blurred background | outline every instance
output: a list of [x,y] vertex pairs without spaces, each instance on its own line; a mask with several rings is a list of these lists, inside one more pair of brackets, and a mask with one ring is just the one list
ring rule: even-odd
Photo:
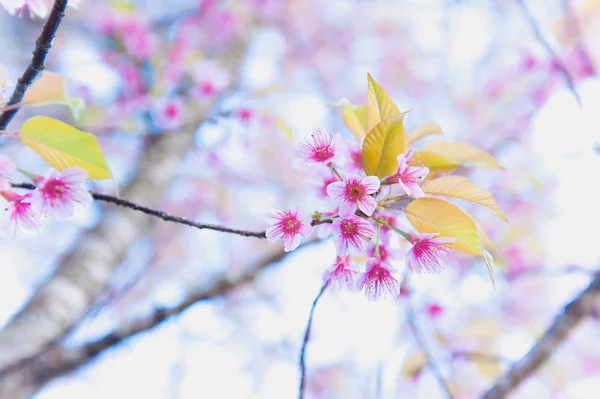
[[[358,105],[366,101],[367,73],[371,73],[407,114],[407,130],[429,121],[438,122],[447,138],[467,142],[494,154],[505,170],[467,171],[470,178],[494,194],[511,224],[492,217],[487,210],[461,204],[479,219],[496,246],[497,284],[493,289],[481,258],[456,255],[440,275],[411,276],[405,288],[411,295],[370,303],[362,293],[324,293],[316,308],[306,355],[306,398],[447,398],[449,392],[439,383],[435,368],[441,373],[454,398],[478,398],[539,340],[557,313],[589,283],[598,265],[600,226],[597,179],[600,168],[600,83],[595,75],[600,58],[600,0],[243,0],[99,1],[82,0],[68,9],[47,61],[47,69],[70,78],[69,92],[84,98],[87,105],[77,122],[60,106],[22,109],[7,130],[14,132],[27,117],[40,114],[56,117],[98,136],[122,197],[192,219],[251,230],[264,230],[266,211],[300,205],[309,212],[321,208],[314,177],[294,163],[295,144],[320,124],[351,139],[339,109],[327,105],[343,97]],[[336,259],[332,241],[309,243],[286,255],[278,243],[189,228],[96,202],[68,220],[53,222],[40,231],[0,239],[0,398],[292,398],[298,396],[300,351],[311,306],[321,287],[323,271]],[[600,387],[599,313],[583,321],[555,351],[550,360],[511,393],[511,398],[597,398]],[[0,59],[13,83],[26,67],[45,18],[43,1],[29,2],[43,11],[31,17],[26,9],[19,18],[0,9]],[[16,140],[4,139],[0,152],[40,175],[49,168],[41,158]],[[90,182],[89,189],[115,194],[113,182]],[[429,353],[414,339],[408,319],[416,325]]]

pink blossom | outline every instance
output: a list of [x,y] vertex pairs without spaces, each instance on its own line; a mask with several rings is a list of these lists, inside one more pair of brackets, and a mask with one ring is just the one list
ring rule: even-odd
[[369,240],[376,235],[375,229],[364,219],[353,214],[352,216],[345,218],[340,217],[333,221],[331,228],[334,237],[334,241],[338,255],[347,253],[350,245],[364,252],[363,240]]
[[9,201],[8,205],[4,211],[3,221],[7,224],[9,229],[14,230],[14,234],[16,235],[17,230],[22,227],[28,230],[36,230],[43,226],[43,222],[41,216],[41,211],[32,203],[33,194],[29,193],[25,195],[20,195],[10,190],[3,190],[0,193],[5,199]]
[[356,267],[350,264],[349,256],[337,256],[337,260],[336,263],[326,270],[323,275],[323,280],[329,283],[329,287],[334,290],[339,290],[345,286],[351,291],[356,289],[354,278],[357,273]]
[[88,174],[84,169],[75,167],[66,169],[61,172],[53,170],[47,178],[41,178],[36,181],[37,185],[37,189],[34,193],[34,201],[39,203],[39,207],[42,211],[54,214],[58,216],[67,217],[73,215],[74,205],[88,205],[92,200],[90,193],[80,185],[87,179]]
[[380,181],[378,177],[372,176],[362,178],[359,176],[349,177],[345,182],[335,182],[330,184],[327,188],[327,192],[331,198],[335,200],[339,205],[339,213],[340,217],[347,217],[354,214],[358,208],[368,216],[372,214],[377,207],[377,203],[371,194],[376,193],[380,186]]
[[123,43],[127,51],[132,57],[139,61],[144,61],[150,58],[155,49],[155,41],[149,29],[143,21],[130,20],[123,30]]
[[[13,14],[18,11],[21,16],[26,8],[29,10],[30,15],[43,19],[48,17],[53,4],[53,0],[1,0],[0,3],[9,13]],[[80,4],[80,0],[73,0],[68,3],[69,6],[76,7]]]
[[407,263],[409,268],[418,274],[422,274],[423,272],[438,273],[443,269],[443,263],[451,248],[448,244],[454,242],[456,239],[447,237],[434,238],[436,234],[432,234],[426,233],[422,234],[414,233],[409,233],[408,239],[414,246],[407,252]]
[[0,156],[0,190],[6,190],[10,188],[10,183],[4,175],[10,173],[14,172],[16,170],[16,166],[8,157],[4,156]]
[[299,144],[298,154],[303,160],[305,165],[310,165],[327,164],[332,161],[341,150],[341,147],[343,142],[341,135],[329,133],[322,127],[313,129],[311,139],[307,138]]
[[350,160],[344,165],[345,170],[351,173],[359,173],[363,171],[362,154],[362,149],[360,145],[354,141],[346,141],[346,146],[348,155]]
[[322,180],[321,181],[318,187],[317,195],[321,198],[329,198],[327,190],[330,184],[340,181],[330,169],[323,168],[323,175],[320,176]]
[[410,149],[406,154],[402,154],[397,157],[398,165],[398,170],[397,175],[393,176],[390,181],[398,183],[406,193],[409,196],[416,198],[424,196],[424,194],[419,184],[429,173],[428,167],[412,166],[409,165],[412,160],[413,149]]
[[282,239],[284,242],[284,250],[287,252],[294,250],[298,247],[302,238],[306,238],[310,234],[312,227],[308,221],[302,221],[302,210],[297,207],[287,212],[276,210],[274,210],[268,218],[275,222],[268,227],[266,231],[266,236],[269,242],[273,242]]
[[179,128],[183,125],[185,116],[185,101],[180,97],[176,97],[174,98],[162,98],[155,101],[154,108],[154,118],[157,125],[162,128],[171,130]]
[[250,122],[254,115],[254,111],[252,109],[243,107],[239,109],[238,109],[236,113],[237,118],[243,123],[246,124],[250,123]]
[[391,271],[378,257],[371,257],[367,262],[365,271],[358,280],[357,285],[358,290],[364,290],[367,297],[370,301],[374,301],[383,296],[384,297],[389,293],[395,297],[399,295],[400,291],[400,283],[392,276]]
[[437,303],[432,303],[427,306],[427,312],[431,318],[437,318],[443,314],[444,310],[442,306]]
[[193,70],[193,77],[196,84],[193,90],[193,93],[196,97],[201,98],[211,97],[227,87],[230,79],[229,74],[224,70],[214,61],[201,61],[196,63]]
[[[382,263],[385,263],[389,265],[391,261],[400,258],[400,253],[398,250],[390,248],[389,246],[384,244],[380,242],[378,246],[376,244],[370,245],[367,249],[367,256],[372,257],[378,256]],[[375,254],[377,247],[378,249],[378,255]]]

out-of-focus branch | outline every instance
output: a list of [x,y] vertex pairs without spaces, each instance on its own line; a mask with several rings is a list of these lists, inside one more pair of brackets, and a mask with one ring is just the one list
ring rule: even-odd
[[[44,25],[41,33],[36,42],[35,50],[33,52],[33,56],[29,65],[23,74],[19,79],[9,100],[7,106],[21,103],[27,90],[37,76],[45,67],[44,63],[51,47],[52,41],[62,20],[65,15],[68,0],[55,0],[54,4],[47,21]],[[7,126],[18,111],[19,107],[6,110],[0,116],[0,130],[5,130]]]
[[[182,313],[197,303],[215,298],[225,294],[230,291],[253,281],[267,268],[284,259],[289,253],[279,249],[269,254],[239,275],[234,277],[224,276],[211,283],[209,287],[201,288],[191,293],[178,305],[168,308],[159,308],[145,317],[128,322],[123,324],[116,329],[97,340],[72,347],[54,346],[43,354],[38,357],[30,359],[11,371],[5,379],[6,383],[0,386],[0,398],[28,398],[34,394],[46,383],[52,379],[70,372],[88,363],[105,351],[140,333],[151,330],[169,319]],[[314,239],[303,244],[298,250],[321,241]]]
[[528,21],[538,41],[544,48],[550,56],[552,60],[560,71],[569,90],[571,91],[579,105],[581,106],[581,100],[575,88],[575,84],[567,69],[565,64],[560,59],[552,47],[542,34],[537,22],[525,2],[525,0],[517,0],[523,14]]
[[[131,245],[141,236],[151,229],[157,219],[140,212],[131,212],[128,208],[116,207],[106,211],[96,227],[82,234],[71,251],[63,256],[54,274],[38,288],[29,301],[0,332],[0,386],[7,385],[1,374],[29,358],[36,357],[50,346],[60,341],[86,314],[109,283],[112,270],[125,259]],[[134,203],[144,203],[151,207],[158,206],[168,185],[176,176],[181,158],[186,151],[194,146],[194,128],[185,131],[169,132],[150,138],[138,163],[138,173],[124,190],[124,196]],[[246,42],[251,35],[250,28],[245,38],[232,46],[222,63],[232,69],[238,68],[245,55]],[[202,102],[195,113],[200,117],[208,114],[212,104]]]
[[597,303],[600,298],[600,272],[597,272],[588,287],[566,306],[562,312],[556,316],[552,324],[542,337],[524,357],[511,366],[507,373],[498,380],[493,387],[483,395],[483,399],[500,399],[504,398],[548,360],[556,348],[567,338],[569,334],[585,317],[593,315]]
[[299,399],[303,399],[305,391],[306,385],[306,361],[305,359],[306,349],[310,336],[314,311],[318,302],[322,296],[328,286],[327,281],[320,290],[318,294],[313,302],[310,312],[301,347],[299,364],[300,372]]
[[406,306],[407,314],[407,323],[418,346],[422,350],[425,355],[427,365],[431,370],[448,398],[453,399],[453,396],[448,385],[439,369],[433,360],[431,353],[420,330],[417,325],[415,313],[408,302]]

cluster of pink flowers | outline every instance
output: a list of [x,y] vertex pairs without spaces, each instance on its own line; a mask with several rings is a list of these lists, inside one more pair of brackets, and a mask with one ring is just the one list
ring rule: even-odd
[[20,229],[29,230],[37,230],[43,226],[45,217],[67,217],[72,215],[76,205],[84,206],[90,203],[92,199],[91,195],[82,185],[88,177],[87,172],[80,168],[69,168],[59,172],[52,170],[47,177],[38,176],[32,177],[37,187],[32,191],[25,194],[20,194],[12,190],[11,184],[5,175],[14,172],[16,168],[13,162],[4,156],[0,156],[0,196],[8,202],[3,209],[2,218],[2,232],[9,230],[16,234]]
[[[391,234],[400,234],[411,247],[405,255],[406,267],[417,273],[437,273],[441,271],[454,239],[442,237],[436,238],[434,234],[420,234],[416,232],[406,232],[398,228],[398,215],[379,205],[391,198],[416,198],[424,196],[420,184],[429,173],[428,168],[413,164],[413,149],[397,157],[398,167],[396,173],[381,179],[375,176],[365,176],[360,157],[360,151],[353,142],[344,142],[340,134],[329,133],[323,128],[316,128],[312,136],[299,144],[298,155],[304,165],[316,169],[321,181],[317,194],[327,198],[333,209],[314,213],[312,218],[304,218],[302,210],[297,207],[287,212],[276,210],[270,216],[270,225],[266,232],[269,241],[283,240],[285,252],[294,250],[311,232],[313,226],[317,226],[322,236],[332,235],[337,254],[336,262],[324,272],[324,279],[331,288],[344,288],[364,291],[369,300],[376,300],[387,295],[398,296],[401,290],[401,284],[395,276],[397,270],[392,267],[392,261],[401,259],[402,253],[391,246]],[[357,266],[352,264],[352,255],[368,255],[364,272],[360,272]]]

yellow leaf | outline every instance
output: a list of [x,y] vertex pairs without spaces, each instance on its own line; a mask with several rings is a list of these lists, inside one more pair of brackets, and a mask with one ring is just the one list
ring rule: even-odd
[[368,86],[367,121],[367,127],[366,131],[369,132],[378,124],[382,121],[399,114],[400,112],[397,106],[393,102],[387,93],[373,78],[369,73],[368,76]]
[[283,131],[287,138],[288,138],[293,141],[294,137],[294,136],[292,128],[281,118],[277,116],[274,116],[275,121],[277,126]]
[[357,106],[343,106],[343,118],[345,123],[348,128],[352,131],[359,141],[365,137],[367,133],[367,106],[363,105]]
[[22,125],[20,135],[21,141],[36,152],[53,167],[60,171],[70,167],[80,167],[86,170],[90,180],[112,178],[112,174],[106,162],[100,147],[94,135],[79,130],[65,123],[48,117],[37,116],[29,119]]
[[501,210],[491,193],[475,184],[465,177],[461,176],[446,176],[425,182],[422,186],[424,192],[430,194],[434,194],[447,196],[465,200],[479,204],[488,208],[494,215],[507,222],[508,220]]
[[406,152],[407,148],[407,135],[403,125],[403,114],[399,114],[381,122],[374,127],[365,138],[363,145],[363,163],[366,174],[370,176],[375,175],[381,178],[394,174],[398,169],[397,156]]
[[425,366],[427,361],[427,357],[426,353],[422,350],[418,349],[408,358],[402,367],[401,372],[401,376],[407,378],[413,378],[419,375]]
[[412,164],[425,166],[429,168],[430,172],[434,174],[441,172],[449,172],[462,165],[458,162],[454,161],[436,153],[428,151],[418,151],[414,153],[413,158]]
[[494,266],[494,262],[492,256],[484,248],[481,238],[481,232],[476,222],[467,214],[462,210],[454,205],[444,200],[437,198],[420,198],[409,203],[406,209],[407,218],[416,229],[421,233],[439,233],[438,237],[451,237],[456,239],[451,245],[453,250],[470,254],[481,255],[484,259],[492,281],[495,287]]
[[79,113],[85,104],[81,97],[77,97],[71,98],[66,89],[67,79],[60,75],[49,71],[45,71],[40,78],[33,83],[26,93],[22,103],[29,105],[44,105],[54,103],[66,105],[70,108],[74,118],[78,119]]
[[465,166],[487,168],[503,168],[491,155],[486,152],[468,144],[460,142],[436,142],[428,145],[422,150],[432,152],[442,156],[448,159],[459,163]]
[[408,139],[409,144],[410,144],[428,135],[437,134],[443,134],[441,128],[438,123],[432,122],[428,122],[416,128],[409,134]]

